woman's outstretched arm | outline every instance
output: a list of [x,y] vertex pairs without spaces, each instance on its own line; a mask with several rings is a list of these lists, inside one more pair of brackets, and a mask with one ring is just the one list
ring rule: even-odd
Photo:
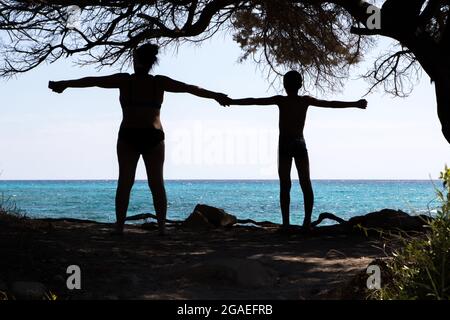
[[104,88],[120,88],[121,84],[122,84],[126,74],[120,73],[114,75],[95,77],[85,77],[80,79],[60,81],[49,81],[49,88],[58,93],[62,93],[66,89],[70,87],[75,88],[99,87]]
[[163,89],[168,92],[190,93],[199,97],[214,99],[220,103],[220,104],[224,104],[228,99],[226,94],[215,92],[201,88],[197,86],[188,84],[178,81],[177,81],[165,76],[157,76],[157,79],[160,83]]

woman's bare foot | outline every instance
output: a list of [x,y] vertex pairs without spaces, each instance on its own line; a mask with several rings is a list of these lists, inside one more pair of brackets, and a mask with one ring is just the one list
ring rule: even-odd
[[303,225],[302,227],[305,232],[311,232],[313,230],[313,226],[311,225],[311,221],[304,221]]
[[159,236],[165,236],[166,234],[166,230],[165,225],[159,225]]

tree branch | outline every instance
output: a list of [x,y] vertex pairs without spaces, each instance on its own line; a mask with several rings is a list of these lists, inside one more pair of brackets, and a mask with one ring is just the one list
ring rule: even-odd
[[379,35],[383,35],[385,34],[381,31],[383,30],[376,29],[372,29],[357,27],[352,26],[350,30],[351,33],[356,35],[365,36],[372,36]]
[[425,26],[436,13],[439,9],[441,4],[441,0],[430,0],[425,8],[420,15],[420,23],[418,23],[422,26]]

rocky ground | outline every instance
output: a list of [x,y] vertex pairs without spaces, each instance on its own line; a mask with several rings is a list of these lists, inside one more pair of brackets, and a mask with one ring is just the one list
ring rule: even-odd
[[[278,233],[278,226],[268,224],[264,227],[234,224],[227,227],[196,228],[182,224],[171,224],[165,237],[159,236],[154,223],[127,226],[124,237],[110,235],[112,225],[87,221],[67,220],[34,220],[2,217],[0,221],[0,291],[9,298],[38,298],[45,294],[47,298],[56,297],[60,299],[317,299],[364,298],[364,289],[355,287],[355,277],[361,278],[370,262],[386,255],[380,236],[368,236],[363,232],[326,232],[307,234],[300,232]],[[68,290],[66,285],[67,267],[75,264],[81,268],[81,290]]]

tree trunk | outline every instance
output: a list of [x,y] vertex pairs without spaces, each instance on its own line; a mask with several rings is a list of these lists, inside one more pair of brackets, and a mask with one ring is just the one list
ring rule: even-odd
[[443,51],[441,47],[428,37],[420,36],[401,42],[412,51],[424,70],[435,84],[435,89],[437,105],[437,111],[443,134],[448,143],[450,143],[450,60],[445,51]]
[[447,141],[450,143],[450,73],[449,71],[443,72],[439,76],[435,78],[435,89],[436,93],[437,105],[438,116],[440,120],[442,128],[442,132]]
[[[443,135],[450,145],[450,61],[449,57],[450,45],[450,26],[448,26],[442,40],[440,40],[445,42],[438,43],[429,35],[413,33],[404,34],[390,30],[372,30],[364,29],[367,33],[362,33],[357,27],[353,32],[360,35],[380,35],[388,37],[398,41],[405,47],[411,50],[424,70],[435,84],[438,116],[441,124]],[[368,1],[348,0],[329,0],[327,1],[340,6],[349,12],[355,20],[365,25],[368,18],[367,7],[371,5]],[[393,21],[397,23],[395,30],[399,29],[398,21]],[[446,23],[450,23],[449,19]]]

